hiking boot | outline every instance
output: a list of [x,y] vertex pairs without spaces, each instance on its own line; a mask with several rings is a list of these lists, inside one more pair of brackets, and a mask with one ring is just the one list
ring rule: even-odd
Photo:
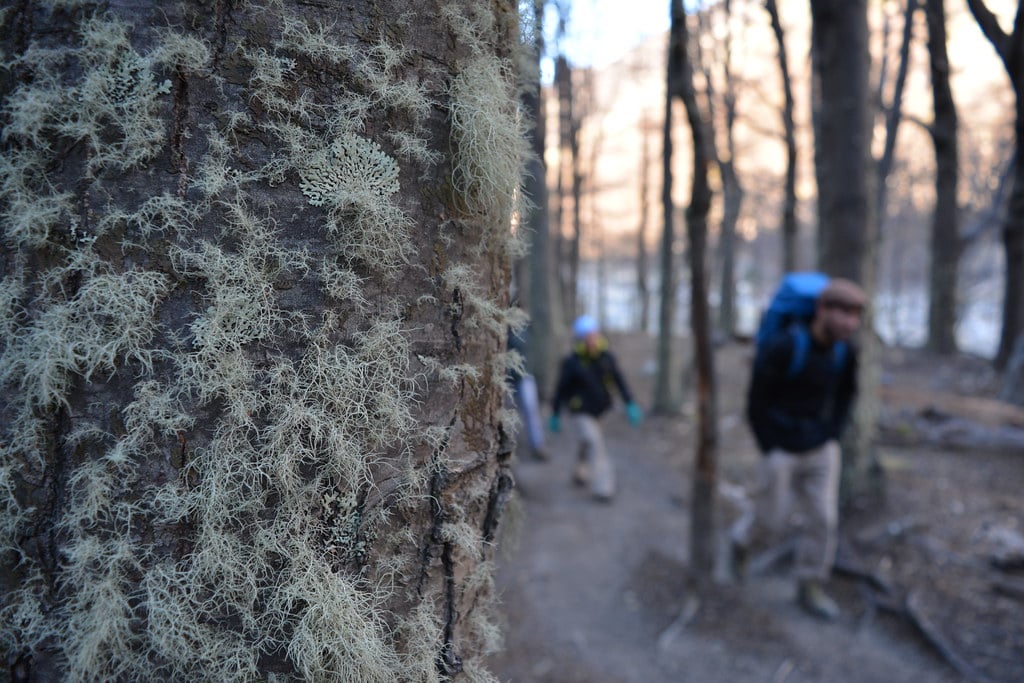
[[798,600],[801,607],[809,614],[821,619],[830,621],[838,618],[840,611],[837,604],[825,591],[820,582],[816,581],[807,581],[800,584],[798,594]]
[[741,543],[733,539],[730,546],[730,569],[732,577],[738,582],[742,582],[746,579],[749,566],[749,549]]
[[589,470],[586,462],[581,460],[577,464],[574,470],[572,480],[575,485],[583,487],[588,485],[590,477]]
[[547,461],[551,458],[545,449],[539,447],[532,449],[532,456],[534,460],[541,461]]

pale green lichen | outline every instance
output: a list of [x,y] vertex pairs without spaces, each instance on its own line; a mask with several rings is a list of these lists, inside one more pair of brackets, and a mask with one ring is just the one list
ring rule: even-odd
[[333,141],[329,147],[314,154],[305,167],[300,170],[300,188],[307,197],[310,204],[318,207],[326,204],[338,207],[356,206],[361,207],[371,207],[386,200],[399,191],[398,164],[371,141],[355,135],[344,135]]

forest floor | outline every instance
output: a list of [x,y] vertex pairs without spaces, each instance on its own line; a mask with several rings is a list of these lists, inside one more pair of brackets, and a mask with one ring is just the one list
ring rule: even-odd
[[[491,659],[491,671],[502,681],[517,683],[871,683],[987,681],[1005,683],[1024,681],[1024,412],[995,402],[998,380],[986,361],[965,356],[939,360],[922,352],[886,349],[883,362],[884,397],[878,453],[884,474],[883,497],[846,506],[841,517],[840,562],[828,586],[844,612],[835,622],[821,622],[799,610],[785,552],[755,558],[753,575],[740,584],[729,579],[724,542],[715,581],[694,589],[688,579],[689,506],[694,447],[692,407],[684,405],[680,417],[649,417],[636,429],[629,427],[620,407],[602,421],[618,475],[619,491],[612,504],[597,503],[571,482],[576,446],[571,428],[549,438],[550,461],[517,455],[515,517],[499,552],[497,580],[504,616],[505,650]],[[716,351],[719,397],[719,528],[725,528],[740,512],[735,502],[754,482],[758,454],[741,414],[752,352],[750,345],[729,343]],[[611,344],[640,403],[646,408],[652,394],[653,340],[641,335],[611,335]]]

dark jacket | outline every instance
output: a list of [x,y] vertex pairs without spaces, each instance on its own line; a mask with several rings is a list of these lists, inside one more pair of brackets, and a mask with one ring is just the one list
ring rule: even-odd
[[803,368],[793,377],[788,372],[795,344],[793,331],[783,330],[767,343],[755,360],[748,394],[747,417],[759,447],[765,453],[777,448],[793,453],[802,453],[816,448],[828,441],[839,437],[847,420],[856,391],[857,353],[851,345],[841,368],[835,368],[833,347],[822,345],[812,339]]
[[[507,347],[509,351],[516,351],[521,355],[525,364],[527,354],[527,332],[526,328],[521,329],[518,333],[509,328],[507,334]],[[510,386],[516,386],[525,373],[510,367],[506,373],[506,380]]]
[[579,346],[563,360],[553,401],[553,411],[557,415],[564,406],[572,413],[584,413],[598,418],[612,406],[611,386],[615,385],[626,403],[632,402],[632,397],[619,370],[614,356],[604,348],[595,356],[591,356],[583,345]]

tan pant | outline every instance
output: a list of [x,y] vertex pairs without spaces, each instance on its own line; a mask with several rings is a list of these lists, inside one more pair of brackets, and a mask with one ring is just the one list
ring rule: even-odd
[[781,450],[773,450],[762,458],[759,484],[751,514],[744,515],[732,529],[732,537],[738,543],[745,546],[760,545],[770,537],[778,538],[787,528],[793,513],[797,513],[803,523],[797,544],[795,573],[798,579],[827,579],[834,563],[837,543],[838,509],[838,495],[841,459],[839,446],[834,440],[806,453],[794,454]]
[[577,413],[572,416],[578,437],[581,443],[580,453],[582,470],[585,474],[583,478],[589,481],[591,491],[594,496],[605,498],[610,498],[615,494],[616,485],[614,468],[607,451],[598,419],[584,413]]

